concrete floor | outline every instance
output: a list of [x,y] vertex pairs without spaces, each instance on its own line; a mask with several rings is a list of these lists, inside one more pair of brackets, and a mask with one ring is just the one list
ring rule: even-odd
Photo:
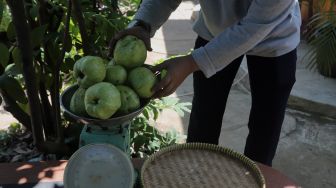
[[[274,160],[273,167],[282,172],[291,178],[301,186],[305,188],[315,188],[319,187],[332,188],[336,187],[336,181],[334,177],[336,173],[336,121],[332,120],[322,119],[313,115],[290,109],[287,109],[280,140],[276,156]],[[229,97],[227,106],[223,121],[220,139],[220,145],[231,148],[242,153],[244,148],[246,137],[248,133],[247,125],[250,106],[251,102],[250,95],[235,86],[231,92]],[[164,132],[173,129],[178,131],[182,134],[186,134],[188,126],[188,122],[189,114],[181,119],[173,110],[166,110],[161,115],[157,123],[157,127]],[[183,102],[191,102],[193,96],[187,95],[178,98]],[[190,85],[189,78],[183,85]]]

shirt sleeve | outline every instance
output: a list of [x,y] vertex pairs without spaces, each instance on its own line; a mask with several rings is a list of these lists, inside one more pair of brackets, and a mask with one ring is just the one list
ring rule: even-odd
[[228,65],[232,61],[250,50],[259,43],[263,41],[272,30],[283,21],[286,19],[293,9],[296,0],[253,0],[248,10],[247,15],[238,22],[225,30],[220,34],[214,38],[206,45],[193,51],[192,55],[197,64],[206,77],[210,77]]
[[134,19],[138,19],[144,21],[149,24],[150,24],[151,28],[151,34],[150,32],[151,37],[153,37],[155,33],[163,24],[169,17],[172,12],[179,6],[182,0],[144,0],[141,4],[139,9],[135,15]]

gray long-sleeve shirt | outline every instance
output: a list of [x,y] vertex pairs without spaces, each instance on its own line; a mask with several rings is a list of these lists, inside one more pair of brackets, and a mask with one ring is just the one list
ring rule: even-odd
[[[207,45],[193,51],[192,55],[200,69],[204,73],[206,77],[210,77],[225,67],[236,58],[244,54],[261,56],[266,57],[274,57],[283,55],[295,49],[299,43],[300,39],[300,27],[301,23],[300,10],[298,0],[200,0],[201,10],[200,15],[193,28],[198,35],[210,41]],[[167,20],[169,16],[178,6],[182,0],[144,0],[135,16],[135,19],[140,19],[150,24],[152,29],[151,36],[153,36],[156,30]]]

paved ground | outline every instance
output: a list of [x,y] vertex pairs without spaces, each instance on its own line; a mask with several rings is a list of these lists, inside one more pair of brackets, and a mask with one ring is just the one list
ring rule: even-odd
[[[286,116],[276,157],[274,161],[274,167],[293,179],[304,188],[314,188],[319,187],[332,188],[336,187],[336,181],[335,177],[336,171],[336,119],[322,118],[319,116],[294,110],[289,108],[286,113]],[[194,7],[193,3],[189,1],[184,1],[181,5],[171,16],[165,25],[160,29],[152,40],[153,52],[149,53],[147,63],[150,63],[161,58],[165,58],[170,55],[188,53],[192,48],[196,34],[191,31],[192,23],[190,19],[192,15]],[[231,92],[228,100],[227,109],[224,117],[220,140],[220,145],[232,148],[240,152],[243,151],[245,140],[248,132],[246,127],[251,103],[246,76],[246,72],[243,64],[237,76],[236,83]],[[333,112],[336,93],[336,81],[324,78],[305,69],[304,63],[299,59],[298,64],[297,82],[291,96],[296,96],[307,99],[308,103],[300,104],[303,100],[295,101],[298,107],[306,111],[311,111],[320,106],[323,110]],[[170,110],[166,110],[161,115],[156,126],[163,131],[174,129],[183,134],[187,131],[189,114],[181,118],[174,112]],[[192,81],[189,76],[179,89],[172,96],[177,97],[182,101],[187,101],[191,102],[193,94],[192,89]],[[11,116],[0,110],[1,116],[0,128],[6,125],[13,120]],[[306,48],[303,44],[299,49],[299,55],[301,58]],[[309,103],[309,101],[314,101],[317,103]],[[330,106],[323,105],[322,103],[328,104]]]
[[0,129],[4,129],[8,127],[11,123],[16,122],[18,121],[11,115],[11,114],[4,110],[2,104],[0,107]]

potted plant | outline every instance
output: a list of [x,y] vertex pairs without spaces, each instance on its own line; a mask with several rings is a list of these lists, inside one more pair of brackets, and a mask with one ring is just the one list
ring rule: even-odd
[[335,9],[336,5],[336,0],[324,0],[319,3],[318,9],[320,10],[311,17],[306,29],[305,35],[308,43],[311,47],[306,54],[304,59],[308,61],[308,68],[312,69],[316,68],[320,74],[329,77],[336,78],[336,15]]

